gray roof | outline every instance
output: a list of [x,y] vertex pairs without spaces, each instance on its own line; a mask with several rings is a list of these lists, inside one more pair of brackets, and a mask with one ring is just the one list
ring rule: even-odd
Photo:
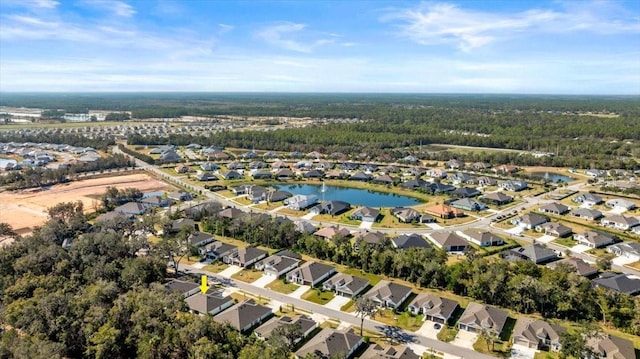
[[367,279],[342,273],[340,273],[328,279],[325,283],[334,286],[343,286],[349,289],[352,293],[356,293],[365,288],[369,285],[370,281]]
[[206,294],[198,293],[185,299],[186,304],[188,305],[191,310],[204,314],[208,313],[215,309],[234,300],[230,297],[224,297],[220,295],[210,294],[204,295]]
[[573,268],[574,268],[576,273],[582,276],[587,277],[598,273],[598,269],[590,265],[583,260],[579,258],[572,257],[568,257],[558,261],[548,264],[547,267],[555,269],[560,265],[564,264]]
[[592,279],[592,285],[606,288],[623,293],[633,295],[640,292],[640,279],[634,279],[625,274],[621,274],[605,273],[600,278]]
[[557,254],[553,250],[545,248],[538,244],[533,244],[528,246],[512,249],[511,251],[517,254],[518,256],[525,257],[535,263],[538,263],[551,260],[557,258]]
[[325,328],[316,335],[298,350],[294,353],[299,357],[304,357],[309,354],[314,354],[322,358],[327,358],[331,357],[344,356],[355,348],[361,344],[362,337],[354,333],[352,329],[347,331],[336,330],[331,328]]
[[264,316],[272,312],[270,308],[256,303],[252,300],[248,300],[237,304],[223,312],[213,317],[216,322],[223,323],[228,322],[233,327],[238,330],[241,330],[253,323],[259,318]]
[[407,346],[391,347],[383,347],[378,344],[374,344],[369,346],[365,352],[358,358],[363,359],[419,359],[422,357],[419,356],[408,347]]
[[569,207],[563,204],[555,202],[541,206],[538,210],[557,213],[564,213],[568,211]]
[[530,225],[535,226],[540,224],[545,223],[550,221],[549,217],[542,215],[534,213],[527,213],[520,218],[521,222]]
[[408,305],[414,307],[426,309],[424,313],[425,315],[429,315],[446,318],[448,319],[453,313],[458,306],[458,302],[448,299],[437,296],[433,294],[425,293],[421,293]]
[[549,340],[553,344],[560,344],[560,333],[566,331],[565,329],[559,326],[551,324],[545,321],[521,316],[517,321],[513,331],[513,335],[514,339],[518,337],[532,343],[538,344],[540,340]]
[[604,355],[603,357],[615,359],[636,359],[635,350],[632,342],[629,340],[601,333],[600,335],[590,339],[587,341],[587,345],[594,349],[599,353]]
[[165,284],[165,286],[168,290],[182,294],[193,290],[199,287],[199,285],[193,282],[184,281],[178,280],[173,280]]
[[493,201],[503,202],[513,200],[513,197],[508,195],[501,192],[492,192],[494,193],[489,193],[485,194],[482,198]]
[[253,331],[263,338],[268,338],[275,329],[282,326],[290,324],[296,325],[300,325],[301,333],[305,333],[312,328],[316,327],[317,323],[312,319],[303,315],[296,318],[285,316],[279,318],[275,317],[269,320]]
[[237,255],[238,260],[242,263],[244,264],[245,263],[250,262],[267,254],[267,251],[258,248],[252,247],[246,247],[248,248],[243,248],[238,250]]
[[571,212],[572,215],[579,217],[585,217],[597,219],[603,216],[602,212],[596,210],[585,208],[577,208],[572,211]]
[[508,315],[506,311],[494,307],[481,304],[474,302],[470,302],[458,322],[464,324],[479,327],[489,328],[497,333],[501,332],[506,321]]
[[287,275],[292,275],[298,273],[302,277],[304,281],[313,282],[324,276],[328,273],[335,272],[335,267],[325,264],[317,262],[312,261],[306,263],[298,268],[292,271]]
[[191,245],[197,245],[202,242],[207,241],[213,238],[213,235],[208,233],[198,231],[193,233],[189,235],[188,239]]
[[381,280],[370,290],[364,295],[369,298],[374,297],[383,300],[388,299],[397,304],[411,292],[412,290],[410,287],[385,280]]
[[494,243],[496,242],[505,241],[500,237],[491,232],[484,230],[476,230],[470,229],[463,232],[464,234],[481,243],[489,242]]
[[430,235],[433,240],[439,243],[442,247],[457,246],[468,246],[469,244],[468,242],[454,232],[435,232]]
[[431,244],[428,243],[423,237],[419,235],[414,233],[415,234],[404,234],[397,237],[391,239],[396,248],[402,249],[406,249],[415,247],[426,248],[432,248]]

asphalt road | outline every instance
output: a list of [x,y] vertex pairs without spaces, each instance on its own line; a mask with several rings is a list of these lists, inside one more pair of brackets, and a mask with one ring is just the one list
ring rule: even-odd
[[[231,286],[252,294],[280,302],[292,305],[299,308],[350,324],[357,327],[360,327],[360,318],[355,317],[353,314],[331,309],[321,305],[293,297],[267,289],[254,286],[248,283],[243,282],[230,279],[228,283]],[[463,358],[491,359],[495,359],[495,357],[479,353],[471,349],[459,347],[451,344],[428,338],[396,328],[391,328],[385,324],[374,321],[375,320],[365,319],[364,328],[376,332],[393,331],[393,338],[398,338],[401,342],[412,343]],[[220,277],[215,273],[210,272],[187,265],[180,265],[184,269],[188,269],[190,273],[204,274],[218,279],[224,283],[228,279]]]

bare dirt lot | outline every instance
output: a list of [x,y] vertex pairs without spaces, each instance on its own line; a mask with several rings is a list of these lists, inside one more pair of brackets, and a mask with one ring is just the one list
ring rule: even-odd
[[129,174],[125,175],[84,180],[56,185],[47,190],[43,190],[36,192],[27,190],[23,191],[5,192],[0,193],[0,222],[7,222],[18,232],[22,234],[29,233],[33,227],[43,224],[47,219],[47,208],[63,202],[74,202],[79,200],[83,202],[85,212],[93,212],[99,198],[105,191],[107,186],[112,186],[121,189],[132,187],[138,189],[143,192],[163,190],[170,190],[171,186],[146,174]]

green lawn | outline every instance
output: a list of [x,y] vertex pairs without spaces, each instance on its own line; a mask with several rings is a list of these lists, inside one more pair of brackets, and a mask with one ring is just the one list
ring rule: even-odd
[[559,358],[559,354],[550,352],[540,351],[535,354],[534,359],[557,359]]
[[253,282],[262,276],[264,272],[260,271],[250,270],[246,270],[246,269],[234,274],[231,278],[242,281],[247,283],[251,283]]
[[335,296],[334,292],[330,291],[323,291],[316,288],[312,288],[301,296],[301,299],[303,299],[317,304],[324,305],[333,299]]
[[413,316],[408,312],[404,312],[400,314],[395,313],[393,310],[388,309],[384,309],[377,312],[373,319],[380,322],[393,326],[397,326],[406,330],[411,331],[417,331],[422,325],[424,323],[422,315],[417,316]]
[[341,311],[350,313],[355,311],[355,302],[354,300],[350,300],[350,301],[343,305],[340,309]]
[[577,245],[578,242],[576,241],[571,237],[566,237],[568,238],[559,238],[555,240],[552,241],[552,244],[553,243],[570,248],[576,245]]
[[500,357],[508,357],[510,353],[511,345],[510,341],[502,341],[498,339],[493,342],[489,344],[487,349],[487,343],[482,337],[478,337],[477,341],[473,345],[473,349],[476,351],[487,354]]
[[438,340],[445,342],[450,342],[454,340],[458,332],[458,328],[454,326],[455,327],[444,326],[437,335]]
[[382,278],[381,277],[374,274],[371,274],[358,269],[352,268],[348,268],[344,270],[339,271],[342,273],[364,278],[369,280],[371,286],[375,286]]
[[285,294],[289,294],[295,291],[299,286],[295,284],[291,283],[285,283],[283,279],[277,279],[267,285],[266,288],[268,288],[274,291]]
[[209,271],[211,272],[218,273],[229,267],[229,265],[224,263],[221,261],[217,261],[203,267],[203,270]]

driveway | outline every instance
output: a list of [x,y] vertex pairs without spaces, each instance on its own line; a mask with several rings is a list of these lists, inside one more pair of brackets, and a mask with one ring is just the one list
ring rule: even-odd
[[346,297],[338,295],[336,295],[331,301],[325,304],[325,307],[336,310],[340,311],[342,306],[349,302],[351,298]]
[[475,333],[472,333],[465,330],[459,330],[459,331],[454,340],[450,343],[456,346],[472,349],[470,348],[473,348],[473,344],[477,341],[479,334]]
[[422,325],[420,329],[418,329],[417,333],[431,339],[437,339],[437,335],[442,328],[442,325],[438,323],[438,328],[440,329],[436,329],[434,326],[436,323],[432,321],[425,321],[423,325]]
[[303,285],[301,286],[293,292],[288,295],[289,296],[295,298],[300,298],[304,293],[308,291],[311,287],[307,285]]
[[635,260],[634,259],[623,256],[621,256],[614,258],[612,261],[613,264],[621,266],[635,262]]
[[427,223],[426,225],[430,228],[436,230],[442,229],[443,227],[435,223]]
[[272,282],[278,278],[272,275],[263,274],[260,278],[259,278],[250,284],[252,285],[261,288],[263,288],[268,284]]
[[514,344],[512,347],[511,352],[511,357],[509,358],[516,359],[533,359],[536,353],[536,350],[518,344]]
[[241,271],[243,268],[239,266],[236,265],[232,265],[217,274],[218,275],[225,278],[229,278],[233,275]]
[[577,244],[579,245],[572,246],[570,250],[575,253],[581,253],[585,252],[591,248],[585,245]]
[[536,239],[536,242],[543,243],[548,243],[555,239],[556,239],[556,237],[548,235],[544,235]]
[[371,229],[373,222],[367,222],[363,221],[359,226],[360,229]]
[[609,214],[620,215],[627,211],[627,209],[622,207],[615,207],[609,211],[608,212]]
[[308,220],[310,220],[316,215],[312,213],[308,213],[301,217],[301,219]]
[[516,235],[521,234],[524,230],[525,229],[519,226],[517,226],[506,230],[508,233]]

